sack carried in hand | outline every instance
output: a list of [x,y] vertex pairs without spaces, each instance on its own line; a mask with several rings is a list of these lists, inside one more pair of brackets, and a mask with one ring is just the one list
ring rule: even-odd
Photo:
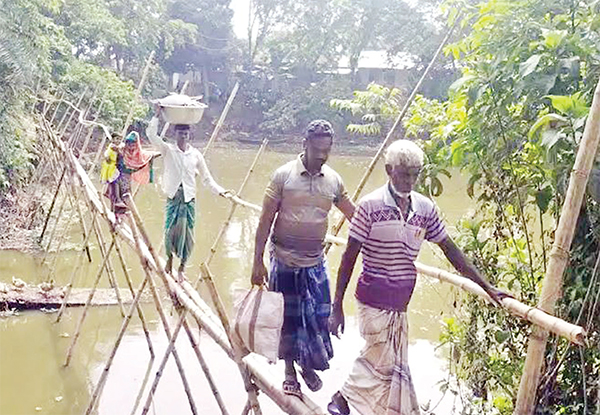
[[284,315],[284,304],[283,293],[268,291],[263,288],[257,288],[253,287],[250,291],[245,291],[245,295],[240,296],[235,303],[236,314],[232,328],[232,337],[244,353],[253,352],[265,356],[271,362],[277,361],[280,338]]

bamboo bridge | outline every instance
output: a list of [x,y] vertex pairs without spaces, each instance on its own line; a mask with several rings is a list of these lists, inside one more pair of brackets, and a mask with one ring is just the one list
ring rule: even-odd
[[[147,413],[164,368],[171,355],[174,359],[193,414],[199,413],[194,397],[187,380],[186,371],[174,343],[183,327],[223,415],[229,413],[201,350],[198,335],[191,330],[191,322],[196,322],[200,329],[210,336],[237,365],[247,393],[247,402],[242,414],[262,414],[257,395],[260,390],[285,412],[291,414],[326,414],[325,410],[304,395],[302,399],[284,394],[267,373],[265,361],[252,354],[242,358],[232,346],[229,335],[229,319],[214,282],[214,273],[209,267],[232,217],[238,208],[260,211],[261,207],[241,198],[258,160],[269,143],[265,140],[262,144],[231,202],[230,211],[218,234],[195,282],[178,282],[164,270],[165,263],[151,242],[134,200],[130,201],[130,211],[126,221],[117,222],[113,213],[108,209],[92,179],[110,134],[107,127],[87,118],[92,103],[81,110],[85,92],[76,104],[61,98],[41,99],[37,106],[40,130],[38,145],[44,155],[32,180],[50,182],[54,190],[51,204],[47,209],[41,239],[47,234],[47,251],[55,240],[57,252],[65,237],[64,233],[56,237],[57,224],[67,202],[71,205],[82,232],[81,249],[60,309],[57,314],[57,320],[61,319],[71,294],[70,289],[84,259],[90,253],[86,249],[93,235],[97,241],[102,257],[66,356],[65,365],[69,365],[85,320],[87,310],[93,303],[96,288],[104,275],[115,289],[115,295],[123,316],[122,326],[94,389],[86,414],[95,412],[117,351],[135,314],[142,322],[150,358],[154,358],[155,353],[139,300],[149,292],[169,342],[167,349],[162,358],[141,413]],[[507,313],[530,322],[543,332],[551,332],[581,346],[585,343],[585,332],[583,328],[555,317],[542,309],[528,306],[512,298],[504,298],[501,303]],[[460,287],[469,292],[489,300],[488,296],[478,285],[463,277],[427,265],[417,264],[418,273]],[[134,287],[124,261],[125,250],[137,257],[145,278],[139,287]],[[170,325],[158,292],[162,289],[168,291],[179,305],[176,309],[179,314],[177,324]],[[121,297],[112,261],[115,256],[121,266],[130,296],[130,303],[126,305]],[[371,163],[352,199],[356,201],[375,166],[392,137],[392,129]],[[83,165],[95,129],[100,132],[101,140],[96,151],[88,161],[88,171]],[[329,244],[345,245],[345,240],[337,236],[342,226],[343,218],[326,238]],[[236,86],[205,150],[212,144],[235,95]],[[199,284],[204,284],[210,294],[211,307],[198,293]],[[398,124],[414,97],[414,92],[394,126]],[[534,395],[536,382],[527,386]],[[103,233],[102,222],[110,231],[109,235]],[[59,108],[62,108],[62,117],[58,120]],[[70,137],[66,140],[66,131],[70,131]],[[91,218],[86,224],[86,214]],[[54,214],[54,226],[50,225]],[[51,269],[49,276],[56,270]],[[145,72],[138,93],[144,80]]]

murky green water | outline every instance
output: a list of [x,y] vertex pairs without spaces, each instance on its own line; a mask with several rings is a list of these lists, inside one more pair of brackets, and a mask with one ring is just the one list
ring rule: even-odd
[[[54,313],[22,312],[17,316],[0,318],[0,415],[32,414],[79,414],[84,412],[122,323],[119,307],[98,307],[89,311],[70,366],[64,367],[65,356],[81,312],[80,308],[69,309],[58,324]],[[437,401],[438,392],[435,383],[446,376],[440,350],[434,351],[444,317],[450,315],[455,291],[424,277],[419,280],[410,307],[410,364],[420,401]],[[113,365],[98,410],[101,414],[128,414],[142,407],[147,396],[136,406],[144,379],[152,379],[166,344],[166,339],[153,304],[144,304],[158,358],[151,362],[139,319],[133,319]],[[227,307],[231,307],[231,289],[249,285],[254,232],[258,219],[257,213],[239,207],[211,264],[219,290]],[[81,241],[81,231],[74,224],[63,247],[71,248],[56,255],[51,253],[43,266],[38,258],[12,251],[0,252],[0,281],[9,282],[14,275],[32,284],[46,279],[51,269],[57,270],[53,277],[57,284],[65,284],[70,280],[80,256],[76,249]],[[207,189],[200,188],[197,200],[196,246],[186,273],[193,281],[198,274],[199,265],[208,255],[214,240],[229,212],[229,204],[226,200],[212,196]],[[325,386],[321,391],[309,395],[324,408],[331,394],[339,388],[362,344],[352,318],[356,304],[351,293],[346,299],[346,308],[351,317],[347,330],[341,341],[334,340],[336,357],[323,377]],[[208,337],[202,336],[202,349],[230,412],[240,413],[245,403],[245,394],[236,368]],[[221,148],[212,150],[206,159],[214,176],[225,188],[237,189],[253,159],[256,150],[229,150]],[[165,414],[185,414],[191,412],[172,358],[163,376],[150,413]],[[216,415],[219,411],[187,339],[180,335],[178,345],[200,413]],[[156,248],[161,247],[164,199],[156,184],[141,189],[135,200]],[[295,155],[267,151],[260,160],[243,195],[245,199],[260,204],[270,173]],[[450,227],[470,208],[463,179],[457,175],[445,183],[446,192],[437,201]],[[334,156],[329,162],[342,176],[350,193],[355,188],[371,158],[356,156]],[[75,286],[89,287],[99,264],[98,248],[94,240],[91,246],[93,264],[85,261],[76,275]],[[124,246],[130,273],[137,287],[143,278],[138,259],[128,247]],[[419,259],[426,264],[445,266],[440,254],[425,246]],[[383,167],[379,165],[363,194],[385,183]],[[331,274],[336,275],[342,249],[335,247],[328,257]],[[280,410],[262,395],[264,414],[280,414]],[[123,275],[115,256],[113,263],[120,286],[125,287]],[[452,402],[448,401],[438,408],[437,414],[449,413]],[[283,379],[281,364],[271,368],[276,379]],[[170,318],[174,315],[166,297],[163,302]],[[103,275],[101,286],[108,286]],[[55,240],[62,233],[57,229]]]

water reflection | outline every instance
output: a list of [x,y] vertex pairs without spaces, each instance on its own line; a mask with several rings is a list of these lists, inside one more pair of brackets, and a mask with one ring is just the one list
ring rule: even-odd
[[[70,367],[64,368],[65,353],[71,341],[64,333],[73,334],[81,309],[68,309],[61,323],[54,323],[55,315],[36,312],[21,313],[20,317],[0,319],[0,414],[81,414],[89,404],[90,392],[95,385],[121,326],[122,318],[116,306],[90,309]],[[452,306],[456,293],[447,286],[425,278],[419,278],[409,309],[410,345],[409,358],[419,400],[436,402],[439,391],[435,383],[446,377],[444,350],[436,350],[442,319],[453,313]],[[150,367],[148,348],[136,313],[111,369],[98,411],[102,414],[129,414],[138,399],[143,380],[153,374],[166,346],[166,339],[152,304],[145,304],[144,309],[158,357]],[[258,214],[245,208],[238,208],[211,263],[219,291],[227,308],[231,308],[233,287],[248,287]],[[0,252],[0,281],[9,281],[13,275],[33,283],[43,280],[56,260],[56,272],[53,277],[57,284],[66,284],[73,274],[80,256],[81,228],[73,221],[61,253],[49,255],[47,263],[41,266],[38,258],[15,252]],[[200,263],[208,257],[213,243],[229,213],[230,207],[225,199],[213,197],[206,188],[198,188],[196,245],[186,272],[192,282],[198,276]],[[348,294],[345,306],[350,319],[342,341],[334,340],[335,354],[331,369],[324,374],[325,388],[310,397],[324,407],[347,373],[363,344],[352,318],[356,308],[353,295]],[[245,403],[244,391],[237,369],[211,340],[202,335],[202,349],[231,413],[240,413]],[[214,177],[224,187],[237,190],[257,151],[216,149],[209,153],[207,160]],[[171,358],[153,401],[153,410],[157,413],[191,413],[174,363]],[[164,197],[155,184],[141,188],[136,200],[147,230],[156,248],[161,250],[164,215]],[[218,408],[183,331],[177,343],[199,406],[203,413],[219,413]],[[296,155],[266,151],[244,191],[244,199],[260,204],[271,173],[278,166],[291,159]],[[449,223],[455,223],[468,209],[464,180],[456,177],[444,183],[445,195],[436,200]],[[343,176],[347,189],[354,190],[370,159],[366,157],[333,155],[330,164]],[[93,237],[89,247],[93,261],[91,265],[84,256],[81,267],[75,275],[75,287],[90,286],[100,260],[98,247]],[[122,246],[134,287],[139,285],[144,277],[137,256],[127,245]],[[340,247],[333,247],[328,258],[330,273],[335,276],[342,252]],[[425,246],[419,260],[428,264],[444,264],[436,252]],[[379,166],[367,186],[365,193],[384,184],[383,167]],[[266,397],[261,396],[264,414],[282,413]],[[122,271],[115,255],[113,265],[120,286],[126,287]],[[435,411],[437,415],[450,413],[452,402],[448,400]],[[283,380],[283,365],[272,366],[273,377]],[[166,311],[173,317],[173,309],[165,298]],[[107,278],[103,275],[100,287],[108,287]],[[146,398],[145,392],[137,410],[142,407]],[[353,293],[356,276],[348,292]],[[202,287],[201,294],[209,298]]]

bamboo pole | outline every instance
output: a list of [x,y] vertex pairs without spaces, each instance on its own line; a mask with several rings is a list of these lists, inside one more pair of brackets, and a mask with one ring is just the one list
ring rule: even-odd
[[[209,268],[204,262],[201,266],[201,272],[205,275],[203,279],[209,290],[212,300],[230,343],[233,344],[231,340],[231,329],[227,315],[223,304],[217,290]],[[262,413],[257,397],[257,390],[246,367],[242,363],[238,356],[234,355],[234,359],[238,365],[241,373],[245,388],[248,394],[248,400],[250,403],[252,411],[254,415],[261,415]]]
[[[46,248],[41,262],[44,263],[50,251],[52,242],[54,241],[54,235],[60,220],[61,215],[66,201],[68,200],[72,212],[75,211],[75,206],[77,205],[78,216],[82,230],[85,236],[85,224],[78,205],[78,200],[73,201],[71,194],[77,194],[74,187],[71,182],[70,173],[67,177],[66,182],[67,189],[64,190],[65,195],[58,212],[57,217],[52,230],[50,234],[48,244]],[[61,235],[58,239],[58,244],[56,248],[56,252],[59,252],[65,239],[71,224],[70,217],[63,229]],[[91,262],[91,255],[89,250],[89,246],[86,245],[83,249],[85,250],[88,257],[88,261]],[[58,257],[56,255],[52,272],[54,272]]]
[[[503,307],[511,314],[526,320],[545,329],[563,337],[576,344],[583,345],[585,342],[586,331],[581,327],[570,323],[546,313],[540,309],[528,306],[513,298],[505,297],[501,301]],[[419,273],[426,275],[451,284],[480,297],[492,303],[489,296],[478,284],[467,278],[433,267],[416,262],[416,268]]]
[[70,135],[69,140],[67,140],[67,147],[69,148],[76,147],[80,137],[83,132],[85,126],[84,121],[86,121],[88,115],[91,110],[93,105],[96,100],[95,92],[90,101],[85,109],[81,110],[78,105],[74,108],[74,112],[78,112],[78,123],[75,130],[73,134]]
[[89,293],[82,312],[80,315],[76,328],[69,347],[67,353],[64,365],[65,367],[69,365],[75,346],[80,335],[83,324],[99,283],[104,270],[107,265],[108,260],[114,246],[114,238],[102,259],[102,261],[92,285],[91,291]]
[[100,161],[101,156],[107,144],[107,143],[110,139],[109,135],[105,133],[103,134],[103,138],[96,152],[95,156],[87,173],[87,174],[91,176],[91,175]]
[[[129,215],[131,232],[134,243],[134,248],[139,257],[143,269],[146,277],[143,283],[143,287],[147,282],[150,289],[154,302],[162,324],[168,339],[171,339],[171,331],[155,285],[153,281],[147,257],[142,253],[142,244],[137,232],[135,223],[130,211]],[[126,331],[132,316],[135,310],[134,306],[138,303],[141,296],[142,287],[128,313],[124,321],[103,372],[96,386],[89,405],[86,411],[86,415],[90,415],[93,411],[97,401],[106,381],[110,367]],[[176,348],[172,352],[176,362],[193,415],[198,413],[196,407],[185,373],[183,366]]]
[[[232,202],[228,216],[224,223],[221,227],[211,247],[209,255],[205,262],[209,266],[215,254],[222,237],[225,233],[225,231],[228,227],[235,213],[238,204]],[[238,190],[237,195],[240,196],[245,188],[248,181],[265,149],[268,144],[268,140],[264,139],[257,153]]]
[[[71,193],[75,195],[72,199],[70,198],[71,207],[72,211],[76,210],[78,215],[78,219],[82,228],[83,236],[85,240],[86,233],[86,229],[79,203],[79,192],[73,182],[73,176],[68,175],[68,184]],[[71,225],[71,221],[68,221],[67,226],[65,226],[56,249],[57,253],[59,252],[70,229]],[[55,273],[58,265],[59,255],[56,255],[51,268],[46,278],[46,281],[50,279]],[[92,263],[91,253],[88,245],[86,245],[81,249],[87,254],[88,262]],[[43,263],[48,252],[46,251],[42,260]],[[132,297],[133,299],[134,293],[133,292]]]
[[223,415],[228,415],[228,412],[226,408],[206,363],[200,351],[197,343],[186,321],[188,309],[184,308],[180,313],[180,318],[173,332],[166,350],[157,370],[154,380],[148,394],[146,402],[142,410],[142,415],[146,415],[150,408],[152,401],[160,380],[169,358],[175,347],[175,343],[180,330],[184,326],[193,348],[204,372],[212,392]]
[[[135,294],[135,292],[132,281],[123,256],[120,245],[114,230],[112,234],[113,241],[115,245],[115,249],[122,268],[123,273],[125,277],[128,288],[133,298]],[[144,314],[142,309],[138,304],[137,310],[139,318],[141,322],[143,331],[148,344],[150,354],[152,359],[155,357],[155,354],[150,334]]]
[[[284,394],[264,370],[268,363],[254,354],[250,354],[242,359],[240,364],[251,374],[257,386],[284,411],[289,414],[322,415],[326,412],[318,407],[307,395],[303,395],[302,399]],[[212,310],[202,299],[189,282],[185,281],[179,285],[173,283],[172,288],[181,304],[188,308],[201,327],[231,358],[235,360],[235,354],[229,342],[227,334]]]
[[66,168],[65,166],[58,182],[57,187],[50,205],[39,239],[40,243],[43,239],[44,235],[47,228],[48,223],[57,198],[63,181],[66,173]]
[[[95,125],[92,125],[88,127],[89,130],[85,138],[79,154],[80,154],[80,157],[86,154],[87,149],[91,138],[96,127]],[[96,113],[94,116],[93,120],[94,124],[96,122],[100,116],[103,107],[105,102],[105,97],[103,97]]]
[[[163,281],[165,288],[169,289],[170,284],[168,278],[160,261],[150,242],[137,208],[131,198],[128,202],[130,213],[134,220],[131,227],[139,229],[140,233],[146,244],[148,250],[155,264],[159,275]],[[169,341],[169,345],[154,381],[146,404],[143,409],[143,414],[147,413],[155,390],[165,365],[168,359],[169,353],[172,353],[175,359],[177,360],[176,350],[175,345],[176,335],[174,330],[172,336],[165,327]],[[176,332],[183,326],[186,330],[193,347],[196,343],[185,319],[185,313],[177,324]],[[227,413],[219,394],[214,394],[223,412]],[[199,349],[195,351],[200,361],[203,360]],[[209,372],[205,372],[207,379],[211,378]]]
[[[538,306],[542,310],[549,313],[553,313],[556,301],[560,298],[563,284],[563,274],[568,262],[570,246],[572,242],[590,171],[596,155],[600,138],[600,80],[594,92],[592,103],[571,175],[567,192],[559,221],[553,246],[549,257],[549,261],[543,284]],[[548,336],[548,332],[538,327],[534,327],[529,340],[527,355],[519,388],[515,409],[515,413],[526,415],[533,414],[535,406],[535,400]]]
[[135,309],[139,303],[142,293],[148,282],[148,278],[145,278],[141,284],[128,312],[122,323],[120,331],[118,335],[114,346],[107,360],[97,385],[95,387],[90,402],[86,411],[86,415],[91,415],[93,412],[97,401],[102,391],[117,350],[120,345],[132,316],[135,311]]
[[51,126],[56,116],[61,103],[65,95],[65,91],[63,90],[64,91],[61,91],[60,99],[59,97],[57,101],[56,99],[56,105],[55,110],[52,116],[49,121],[49,122]]
[[[457,24],[461,20],[458,16],[454,23],[449,29],[430,62],[417,83],[391,128],[388,132],[385,139],[372,159],[357,187],[351,199],[353,202],[357,201],[360,195],[372,173],[376,165],[381,158],[385,149],[391,141],[396,129],[408,111],[422,84],[450,38]],[[332,230],[333,236],[337,236],[345,221],[345,217],[343,215]],[[329,243],[325,249],[325,253],[327,253],[331,245]]]
[[[115,273],[110,258],[108,258],[107,262],[106,271],[109,282],[111,286],[115,292],[117,301],[119,305],[120,311],[123,317],[125,317],[125,311],[121,297]],[[102,256],[105,256],[107,251],[105,241],[103,236],[102,231],[97,221],[95,215],[92,220],[92,229],[93,229],[97,239],[100,252]]]
[[64,196],[59,206],[58,212],[57,212],[55,220],[49,235],[48,242],[46,248],[46,252],[42,261],[43,263],[45,260],[52,243],[57,228],[60,221],[63,210],[67,200],[69,198],[68,191],[64,191]]
[[[71,206],[72,210],[76,210],[78,215],[79,222],[81,227],[84,240],[86,233],[86,227],[81,210],[79,203],[79,193],[76,188],[73,178],[73,173],[71,170],[70,173],[67,177],[68,181],[67,185],[71,190],[67,189],[67,193],[69,197],[69,202]],[[55,135],[50,126],[46,126],[49,130],[48,135],[53,138],[52,142],[55,143],[55,147],[58,152],[60,149],[58,138]],[[91,254],[90,252],[89,245],[86,244],[83,248],[87,255],[89,262],[92,262]],[[63,238],[66,236],[66,230],[70,227],[66,227],[63,233]],[[62,238],[57,249],[59,250],[62,243]],[[56,260],[52,272],[54,272],[56,265]],[[71,193],[76,196],[73,198],[71,197]],[[75,207],[77,209],[72,209]]]
[[231,106],[239,88],[239,84],[237,81],[221,114],[216,126],[208,142],[203,151],[203,155],[205,155],[211,146],[219,132],[222,126]]
[[[149,71],[150,68],[155,55],[155,51],[152,51],[147,59],[145,67],[143,71],[142,76],[135,94],[135,102],[139,99],[142,90],[146,82]],[[122,136],[124,139],[126,134],[129,126],[133,117],[133,114],[135,110],[135,105],[132,106],[127,116],[122,132]]]
[[[69,118],[64,129],[65,130],[66,130],[66,126],[68,126],[71,121],[73,116],[76,110],[71,110],[70,112],[68,107],[57,126],[57,130],[61,130],[63,123],[68,115],[70,114]],[[86,86],[78,101],[76,105],[78,107],[80,106],[83,100],[83,99],[89,88]],[[64,134],[63,130],[59,135],[61,138]]]

